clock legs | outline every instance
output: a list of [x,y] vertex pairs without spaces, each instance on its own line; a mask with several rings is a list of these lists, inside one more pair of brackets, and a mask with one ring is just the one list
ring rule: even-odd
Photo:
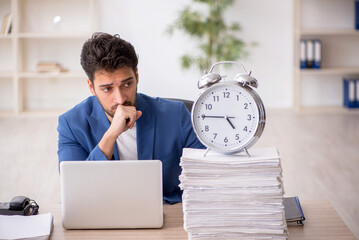
[[244,150],[246,153],[249,158],[250,156],[250,155],[247,149],[248,148],[244,148]]

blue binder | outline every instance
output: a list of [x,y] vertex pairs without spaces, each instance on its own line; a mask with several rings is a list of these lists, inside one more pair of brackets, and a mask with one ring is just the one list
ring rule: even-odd
[[283,200],[284,207],[285,211],[285,217],[288,225],[290,225],[293,223],[299,225],[303,225],[303,220],[304,222],[305,218],[298,196],[294,196],[296,197],[285,197]]
[[355,29],[359,30],[359,0],[356,0],[355,3]]
[[358,88],[359,83],[359,79],[345,79],[344,77],[343,81],[344,87],[344,106],[348,108],[359,108],[359,86]]
[[317,39],[313,40],[314,47],[313,66],[314,69],[319,69],[321,68],[322,56],[321,58],[322,45],[321,40]]
[[307,68],[313,68],[314,58],[314,41],[312,40],[306,40],[306,62]]
[[306,40],[301,39],[300,44],[300,68],[302,69],[306,69],[307,67],[307,55],[306,50],[307,52],[306,47]]

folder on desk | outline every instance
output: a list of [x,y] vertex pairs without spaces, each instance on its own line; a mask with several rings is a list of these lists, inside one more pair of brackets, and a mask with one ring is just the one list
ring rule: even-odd
[[303,225],[303,221],[305,220],[304,213],[303,213],[299,199],[296,195],[295,197],[290,197],[284,198],[284,202],[285,214],[286,220],[288,225],[292,224]]

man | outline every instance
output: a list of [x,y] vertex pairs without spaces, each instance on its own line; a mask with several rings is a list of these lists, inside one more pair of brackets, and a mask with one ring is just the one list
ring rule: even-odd
[[70,160],[131,160],[158,159],[162,161],[163,171],[163,197],[166,202],[171,203],[180,202],[182,193],[178,186],[179,182],[178,177],[181,171],[179,163],[183,148],[203,148],[202,144],[197,139],[193,131],[190,119],[190,114],[183,103],[159,98],[153,98],[136,92],[139,79],[137,64],[138,60],[134,47],[117,35],[113,36],[105,33],[95,33],[83,46],[81,54],[81,64],[88,77],[87,82],[90,90],[93,95],[59,117],[58,130],[59,134],[58,149],[59,162]]

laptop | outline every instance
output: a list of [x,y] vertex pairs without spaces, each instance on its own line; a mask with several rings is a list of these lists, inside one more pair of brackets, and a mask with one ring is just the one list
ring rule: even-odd
[[69,229],[108,229],[131,228],[161,228],[163,224],[162,174],[162,163],[158,160],[149,160],[127,161],[123,160],[119,161],[61,161],[60,168],[62,211],[62,223],[64,228]]

